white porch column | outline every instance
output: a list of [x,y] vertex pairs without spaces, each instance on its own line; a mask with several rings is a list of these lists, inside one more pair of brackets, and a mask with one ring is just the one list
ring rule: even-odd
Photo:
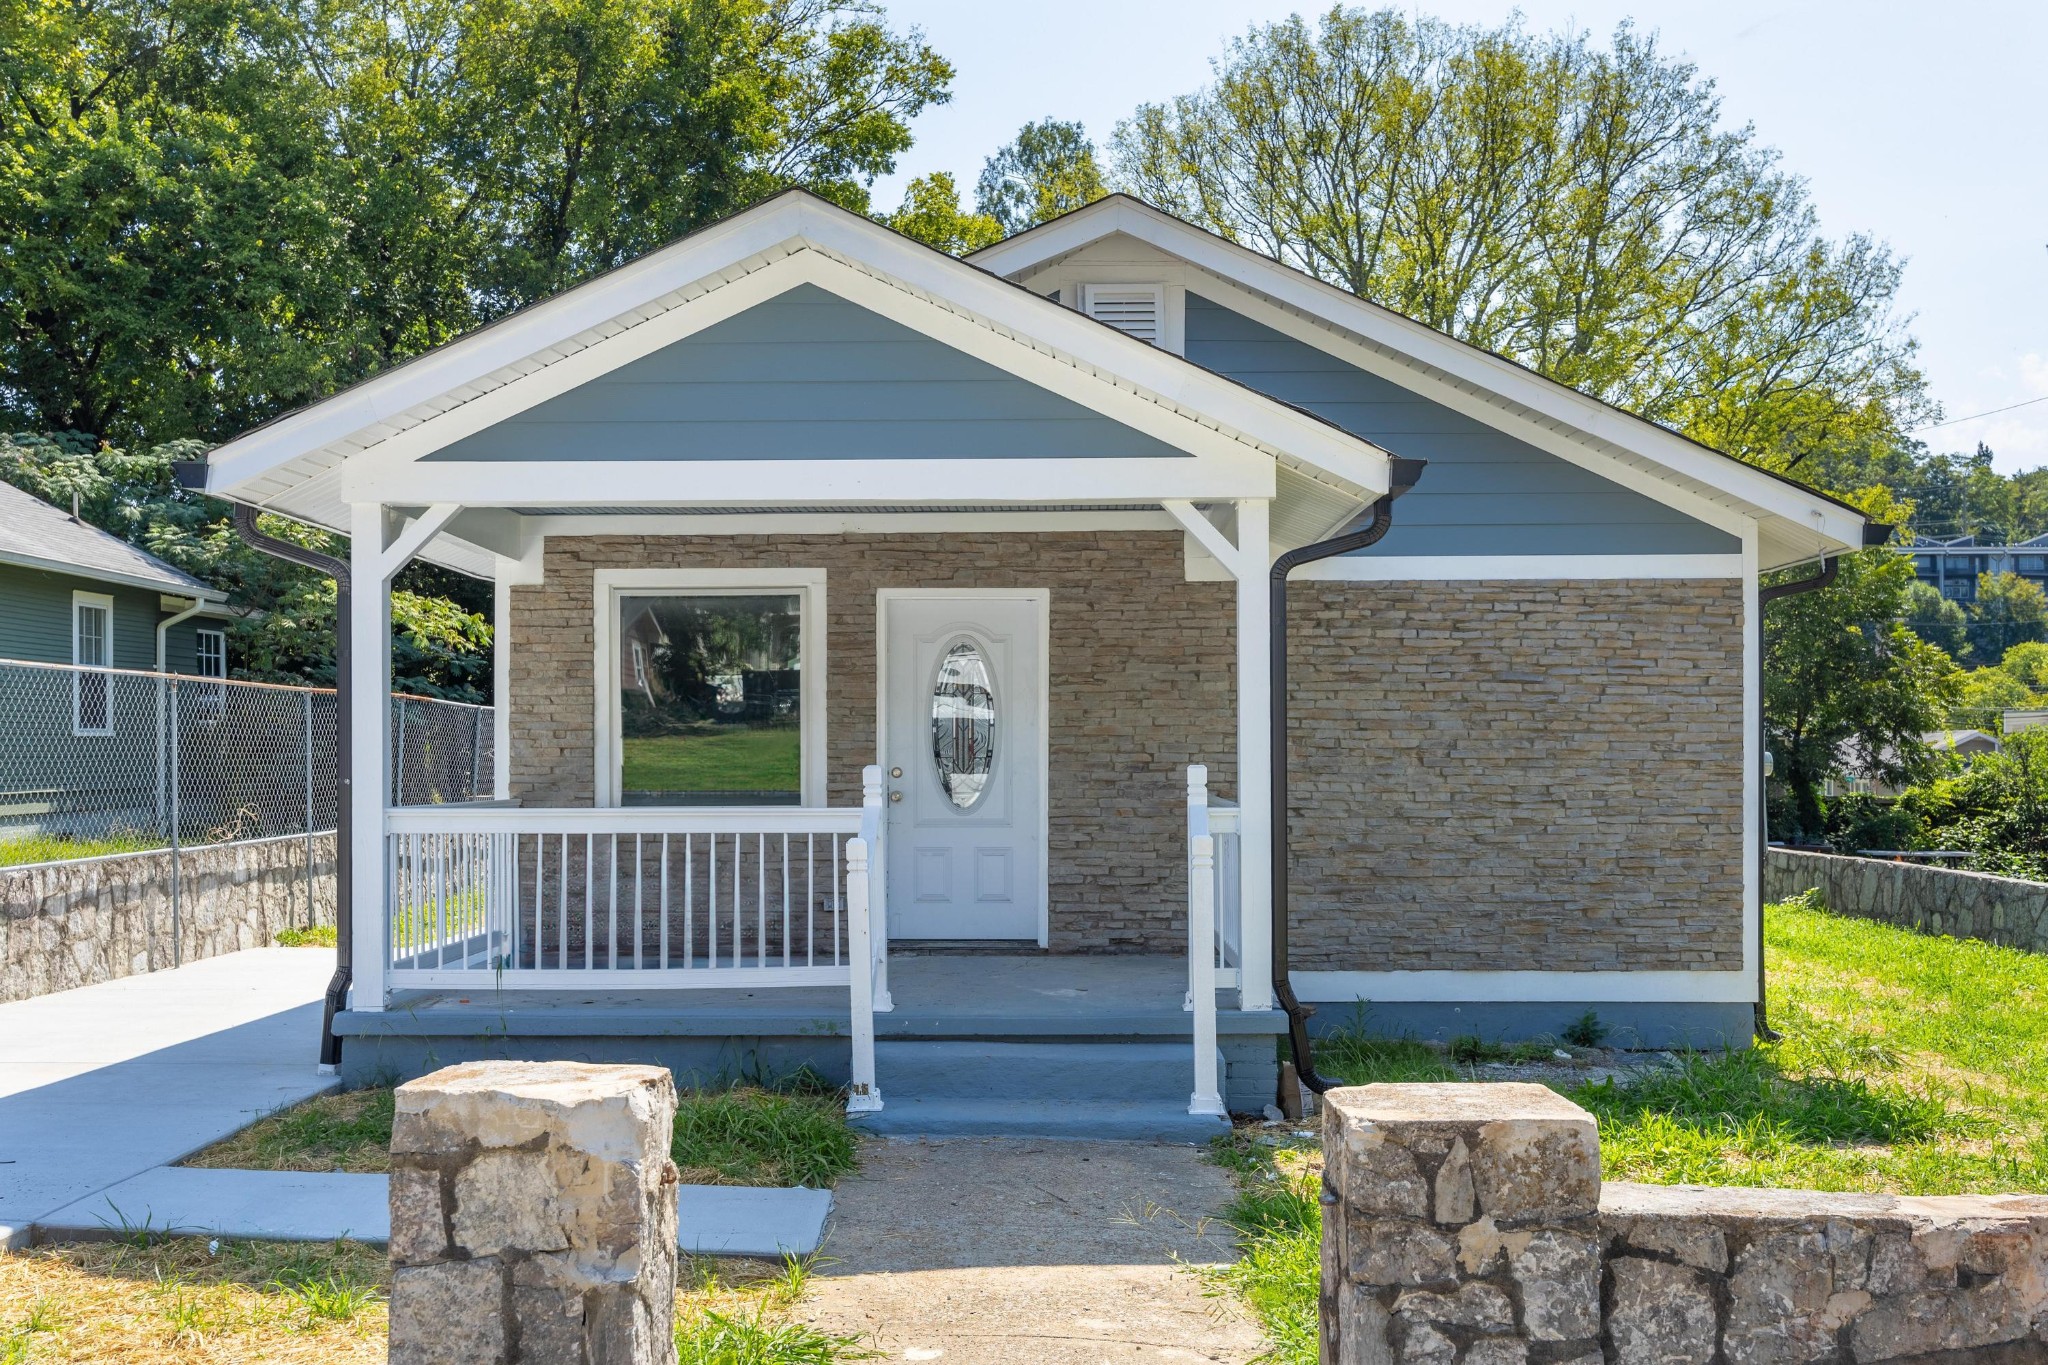
[[493,629],[493,751],[494,755],[493,798],[502,802],[510,799],[511,747],[510,735],[511,713],[510,665],[512,637],[511,609],[512,587],[508,566],[511,562],[499,556],[494,590]]
[[388,876],[385,854],[384,814],[390,792],[390,576],[385,567],[386,523],[382,504],[353,504],[351,524],[351,665],[349,678],[352,784],[348,793],[352,822],[352,939],[353,1009],[375,1013],[385,1008],[387,991],[385,978]]
[[1236,741],[1238,775],[1240,896],[1240,1008],[1248,1011],[1275,1008],[1271,986],[1271,879],[1272,861],[1269,637],[1270,621],[1268,570],[1270,563],[1269,500],[1249,499],[1236,502],[1238,563],[1236,576],[1237,676],[1238,711]]

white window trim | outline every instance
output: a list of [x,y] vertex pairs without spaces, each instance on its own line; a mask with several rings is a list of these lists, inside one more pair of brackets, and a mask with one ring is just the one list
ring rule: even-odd
[[[201,627],[194,631],[194,669],[199,677],[224,680],[226,676],[226,653],[225,630]],[[218,642],[218,657],[221,671],[217,674],[202,672],[207,651],[203,647],[208,636]]]
[[780,568],[772,569],[600,569],[594,574],[595,806],[616,807],[622,803],[620,760],[622,755],[618,629],[619,600],[626,596],[712,592],[736,595],[796,595],[800,596],[801,705],[800,726],[800,804],[809,809],[826,805],[827,779],[826,674],[826,571],[821,568]]
[[[112,670],[114,650],[114,600],[112,595],[73,590],[71,616],[72,662],[76,667]],[[106,723],[103,727],[87,727],[82,724],[82,674],[74,673],[72,729],[76,736],[104,736],[113,734],[113,698],[111,678],[104,678]],[[81,657],[81,607],[92,607],[103,612],[103,660],[89,666]]]

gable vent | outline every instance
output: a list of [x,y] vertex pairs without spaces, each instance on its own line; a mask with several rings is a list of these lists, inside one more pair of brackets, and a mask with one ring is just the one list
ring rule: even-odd
[[1163,287],[1155,285],[1091,285],[1084,286],[1082,293],[1083,311],[1096,319],[1150,344],[1159,345],[1162,339],[1164,306]]

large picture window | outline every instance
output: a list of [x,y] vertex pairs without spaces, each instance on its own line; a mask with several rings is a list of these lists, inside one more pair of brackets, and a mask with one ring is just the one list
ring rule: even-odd
[[811,585],[798,582],[754,585],[738,574],[704,574],[705,585],[630,582],[642,575],[620,570],[600,608],[606,617],[610,800],[625,806],[800,805],[821,800],[812,769],[819,717],[813,715],[821,677],[808,676],[820,663],[806,646],[816,637]]

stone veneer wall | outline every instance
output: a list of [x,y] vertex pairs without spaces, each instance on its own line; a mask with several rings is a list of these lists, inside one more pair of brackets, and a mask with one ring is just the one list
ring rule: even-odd
[[877,588],[1038,587],[1050,589],[1049,793],[1051,945],[1055,951],[1185,951],[1185,766],[1208,762],[1216,789],[1234,791],[1234,586],[1184,581],[1180,532],[901,535],[549,538],[542,583],[512,591],[512,793],[532,803],[588,804],[593,797],[593,571],[617,567],[807,567],[827,571],[827,727],[829,800],[857,804],[861,767],[874,761]]
[[172,854],[166,850],[0,868],[0,1001],[19,1000],[248,948],[272,945],[278,932],[310,923],[323,925],[335,923],[334,838],[331,831],[312,838],[312,878],[308,882],[306,837],[298,835],[183,848],[179,854],[179,910],[175,942],[171,895]]
[[1293,792],[1306,814],[1296,822],[1294,966],[1301,970],[1728,970],[1742,967],[1742,589],[1739,579],[1688,581],[1298,583],[1292,588]]
[[1822,854],[1773,848],[1767,851],[1763,890],[1766,901],[1783,900],[1817,888],[1825,905],[1833,911],[1934,934],[1975,939],[2036,952],[2048,952],[2048,884],[1902,862]]
[[2048,1360],[2048,1199],[2022,1196],[1917,1198],[1775,1190],[1601,1184],[1596,1128],[1591,1115],[1542,1086],[1515,1084],[1369,1085],[1325,1095],[1321,1360],[1327,1365],[1425,1361],[1432,1365],[1648,1365],[1781,1365],[1792,1362],[2035,1362]]
[[[1723,969],[1741,966],[1741,590],[1736,580],[1702,581],[1298,583],[1293,587],[1294,781],[1297,806],[1294,962],[1297,969]],[[593,571],[613,567],[814,567],[828,572],[828,772],[833,802],[856,800],[859,769],[873,758],[875,589],[883,587],[1048,587],[1051,591],[1051,880],[1053,948],[1060,951],[1184,951],[1183,767],[1208,762],[1214,791],[1234,794],[1234,595],[1231,583],[1185,583],[1179,532],[550,538],[542,584],[513,589],[511,762],[514,794],[535,802],[588,803],[593,789]]]

